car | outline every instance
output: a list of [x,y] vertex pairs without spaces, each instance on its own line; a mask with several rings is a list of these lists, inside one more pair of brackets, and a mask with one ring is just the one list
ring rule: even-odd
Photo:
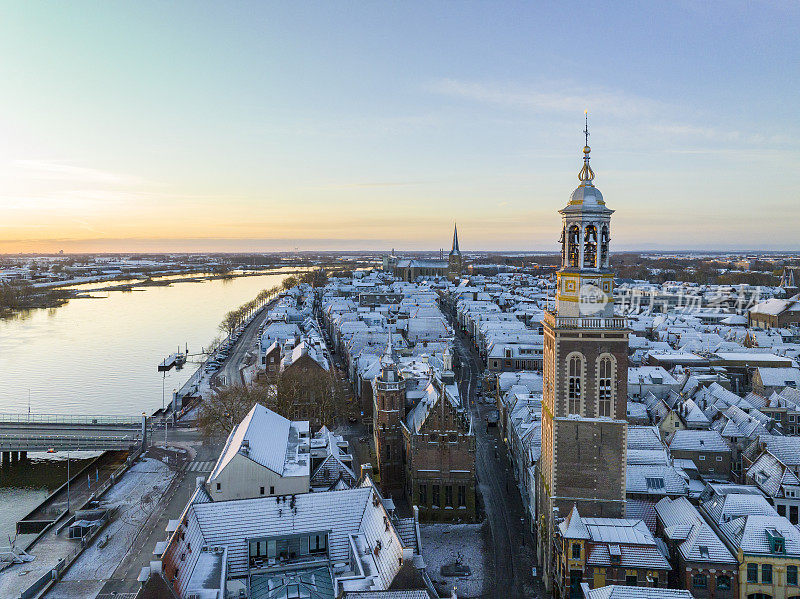
[[494,426],[494,427],[498,426],[499,420],[499,413],[497,410],[493,410],[486,416],[487,425],[490,426]]

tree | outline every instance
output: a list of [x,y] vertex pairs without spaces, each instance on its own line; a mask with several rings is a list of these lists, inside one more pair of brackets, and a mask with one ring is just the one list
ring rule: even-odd
[[300,281],[296,275],[290,275],[285,278],[282,283],[281,286],[284,290],[288,290],[294,287],[300,283]]
[[204,438],[209,439],[217,439],[226,437],[234,427],[243,419],[256,403],[267,405],[267,397],[270,392],[269,387],[264,385],[245,386],[239,385],[231,385],[218,390],[202,402],[198,415],[198,426]]

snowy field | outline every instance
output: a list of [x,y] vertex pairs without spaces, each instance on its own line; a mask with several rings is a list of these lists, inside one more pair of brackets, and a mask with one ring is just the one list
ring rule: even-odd
[[[147,458],[133,466],[105,496],[103,503],[108,507],[116,507],[117,511],[113,521],[99,534],[92,546],[88,547],[73,564],[64,577],[47,596],[55,599],[78,597],[84,598],[96,596],[105,581],[111,578],[115,570],[129,550],[147,518],[154,510],[175,474],[166,464],[151,458]],[[109,535],[108,544],[103,548],[98,548],[98,541]]]
[[[482,531],[483,524],[421,524],[422,552],[429,576],[440,591],[451,591],[455,587],[459,598],[479,597],[483,594],[485,573],[485,560],[484,535]],[[457,559],[470,568],[472,574],[467,577],[445,577],[440,574],[441,567],[455,563]]]

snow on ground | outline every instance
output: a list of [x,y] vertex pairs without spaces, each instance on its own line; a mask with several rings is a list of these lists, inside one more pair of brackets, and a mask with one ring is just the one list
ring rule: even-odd
[[[118,508],[113,520],[73,564],[64,577],[66,583],[81,581],[101,581],[110,579],[113,573],[131,547],[136,536],[147,518],[158,505],[161,497],[175,475],[163,461],[147,458],[135,464],[103,498],[103,505]],[[63,585],[64,597],[68,596],[68,588],[76,585],[59,583],[51,596],[58,597]],[[98,541],[107,535],[109,536],[108,544],[103,548],[98,548]]]
[[[459,597],[481,597],[484,588],[485,560],[484,534],[482,530],[483,524],[451,524],[438,523],[434,524],[420,524],[422,540],[422,553],[428,574],[439,590],[451,590],[455,587]],[[457,559],[472,570],[469,577],[443,577],[440,572],[441,567],[455,563]]]

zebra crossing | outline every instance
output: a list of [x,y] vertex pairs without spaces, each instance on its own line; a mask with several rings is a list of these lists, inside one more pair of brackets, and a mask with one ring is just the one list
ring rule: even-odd
[[211,472],[215,464],[215,461],[194,461],[188,464],[186,471],[189,472]]

